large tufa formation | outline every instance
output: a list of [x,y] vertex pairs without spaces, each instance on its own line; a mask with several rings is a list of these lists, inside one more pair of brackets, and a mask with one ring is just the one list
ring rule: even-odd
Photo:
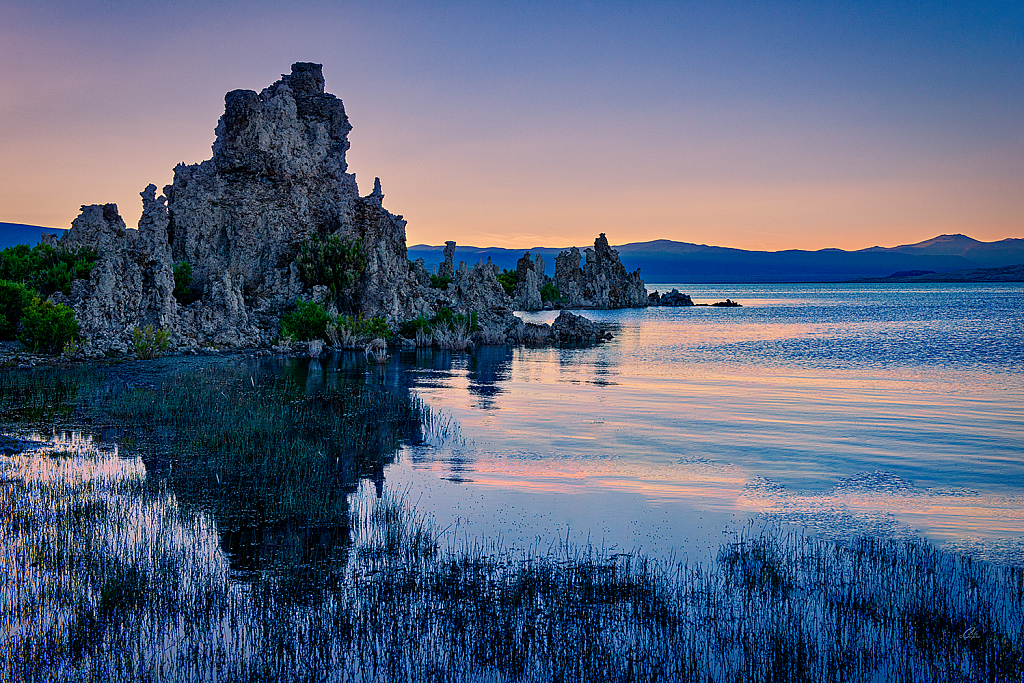
[[[225,112],[218,123],[212,158],[198,165],[178,165],[172,185],[165,189],[169,219],[169,240],[175,262],[186,261],[192,265],[195,284],[204,293],[195,320],[229,313],[229,318],[208,321],[224,329],[222,342],[238,345],[268,342],[277,333],[280,311],[301,295],[304,289],[296,259],[307,240],[335,235],[361,247],[366,265],[357,285],[354,307],[368,315],[382,315],[394,319],[403,315],[406,303],[403,295],[408,275],[405,244],[405,221],[383,209],[379,178],[371,194],[360,198],[354,175],[347,173],[348,132],[352,129],[340,98],[325,93],[321,64],[295,63],[291,73],[260,93],[237,89],[225,95]],[[212,331],[204,322],[184,329],[207,338]],[[234,316],[233,301],[244,303],[245,315]]]
[[[225,111],[218,124],[212,158],[199,164],[176,166],[173,181],[158,198],[153,184],[142,193],[144,212],[137,231],[126,229],[114,204],[86,206],[62,241],[65,246],[91,246],[99,252],[99,262],[88,281],[77,282],[65,301],[74,308],[89,351],[129,350],[134,329],[150,323],[170,330],[179,348],[268,345],[279,335],[281,314],[302,297],[396,322],[420,313],[430,315],[446,305],[461,312],[472,304],[497,335],[513,323],[510,304],[489,266],[453,272],[450,254],[446,262],[456,283],[450,296],[433,290],[422,263],[410,269],[405,242],[405,221],[382,207],[384,195],[378,178],[370,195],[360,197],[354,175],[347,172],[348,134],[351,128],[341,100],[325,92],[321,64],[296,63],[289,74],[261,92],[237,89],[225,95]],[[344,300],[304,281],[298,259],[305,244],[333,236],[348,247],[358,245],[359,269]],[[174,266],[183,263],[190,265],[195,302],[174,299]]]
[[[341,100],[325,91],[321,65],[302,62],[264,91],[236,90],[225,95],[225,110],[217,125],[212,158],[199,164],[176,166],[172,183],[158,196],[154,184],[142,191],[143,212],[138,231],[127,229],[114,204],[85,206],[61,243],[67,247],[88,246],[97,250],[100,258],[89,279],[74,282],[69,296],[54,295],[74,308],[88,354],[130,350],[134,330],[149,324],[171,331],[176,348],[268,346],[279,337],[281,314],[302,299],[385,319],[391,324],[420,315],[431,317],[447,307],[458,313],[477,312],[482,340],[497,341],[519,337],[524,325],[513,314],[513,302],[497,280],[498,269],[490,262],[454,268],[455,242],[448,242],[437,274],[450,280],[443,288],[435,287],[423,261],[408,262],[404,219],[383,209],[384,194],[377,178],[372,193],[360,197],[354,175],[347,172],[350,125]],[[593,267],[589,255],[584,280],[595,285],[580,287],[578,295],[594,306],[621,306],[632,300],[621,282],[624,270],[602,235]],[[543,261],[538,258],[524,277],[524,295],[535,304],[544,281]],[[343,284],[305,281],[312,271],[336,275],[338,258],[344,258]],[[180,301],[175,297],[175,271],[190,267],[193,281]],[[320,252],[319,268],[310,270],[308,255]]]
[[626,271],[619,258],[618,252],[610,248],[605,234],[601,233],[595,241],[594,248],[586,249],[586,263],[580,267],[581,254],[576,247],[560,253],[555,259],[554,283],[564,300],[566,308],[598,308],[605,309],[646,307],[649,303],[646,289],[638,269],[631,274]]

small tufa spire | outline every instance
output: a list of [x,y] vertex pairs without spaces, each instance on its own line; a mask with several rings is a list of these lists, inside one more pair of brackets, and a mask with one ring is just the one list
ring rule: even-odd
[[374,186],[372,193],[368,196],[375,198],[379,201],[383,201],[384,195],[382,191],[381,184],[379,177],[375,177]]

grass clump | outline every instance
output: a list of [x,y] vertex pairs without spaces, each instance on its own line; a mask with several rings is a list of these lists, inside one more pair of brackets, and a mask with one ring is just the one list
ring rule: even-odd
[[333,346],[345,349],[362,348],[367,344],[378,339],[387,342],[394,336],[384,317],[363,318],[362,313],[357,314],[349,316],[340,315],[331,317],[326,328],[326,333]]
[[170,345],[170,331],[162,328],[155,328],[151,323],[142,328],[136,327],[133,332],[133,344],[136,355],[141,359],[152,359],[166,352]]
[[285,313],[281,318],[282,336],[304,341],[328,338],[334,346],[342,348],[358,348],[375,339],[389,340],[393,335],[384,317],[364,318],[361,313],[347,316],[333,314],[317,302],[298,301],[294,310]]
[[435,346],[445,350],[465,350],[471,346],[474,335],[481,330],[476,311],[465,314],[455,313],[451,308],[445,307],[440,309],[436,315],[430,318],[420,315],[416,318],[402,322],[398,330],[402,337],[414,340],[419,347]]

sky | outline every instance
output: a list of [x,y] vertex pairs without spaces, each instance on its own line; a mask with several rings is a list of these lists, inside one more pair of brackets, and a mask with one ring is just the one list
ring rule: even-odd
[[116,202],[129,226],[137,224],[143,187],[171,183],[175,164],[207,160],[226,91],[242,88],[262,90],[298,61],[322,62],[327,90],[342,98],[352,124],[349,167],[366,195],[379,175],[388,209],[407,218],[407,243],[519,247],[585,245],[604,231],[612,244],[664,239],[749,249],[856,249],[918,242],[944,233],[963,233],[984,241],[1024,236],[1024,3],[863,2],[472,2],[193,2],[0,0],[0,221],[67,228],[82,204]]

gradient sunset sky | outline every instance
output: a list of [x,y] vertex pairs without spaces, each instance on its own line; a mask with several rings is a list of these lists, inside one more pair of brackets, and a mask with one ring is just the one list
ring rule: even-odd
[[116,202],[130,227],[138,221],[142,187],[170,183],[175,163],[207,160],[225,92],[236,88],[263,89],[298,61],[322,62],[328,90],[342,98],[353,126],[349,163],[365,195],[380,176],[387,208],[408,219],[408,244],[456,241],[466,245],[515,247],[585,245],[602,231],[616,244],[661,238],[751,249],[895,246],[957,231],[984,241],[1024,236],[1024,3],[838,2],[363,3],[0,1],[0,221],[67,227],[82,204]]

